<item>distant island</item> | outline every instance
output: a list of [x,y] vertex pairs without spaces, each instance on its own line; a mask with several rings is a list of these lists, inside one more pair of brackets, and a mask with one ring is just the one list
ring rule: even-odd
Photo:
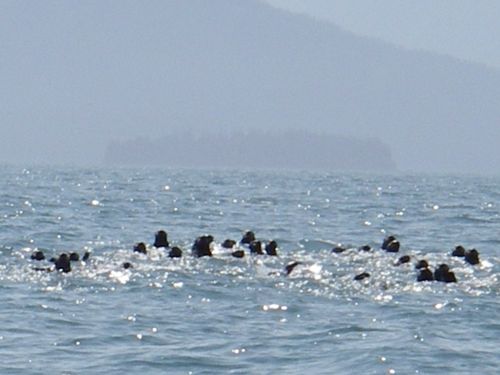
[[105,163],[111,165],[147,165],[177,167],[224,168],[295,169],[349,171],[394,171],[396,167],[389,147],[376,139],[347,137],[328,134],[319,134],[303,131],[268,132],[260,131],[234,132],[230,134],[202,133],[191,133],[186,131],[174,133],[168,136],[152,140],[144,137],[120,141],[116,140],[109,143],[105,155]]

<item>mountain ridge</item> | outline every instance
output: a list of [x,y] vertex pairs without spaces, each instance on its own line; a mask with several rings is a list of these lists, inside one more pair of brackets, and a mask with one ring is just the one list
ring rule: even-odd
[[305,129],[354,137],[379,139],[390,147],[395,160],[403,170],[428,171],[495,171],[500,159],[495,139],[500,139],[500,73],[474,64],[426,52],[406,50],[352,34],[328,23],[283,11],[257,1],[185,1],[173,0],[148,2],[122,1],[119,8],[98,1],[36,4],[13,17],[5,18],[0,30],[16,26],[20,32],[2,37],[8,58],[0,69],[0,77],[6,84],[0,88],[0,110],[3,120],[0,157],[19,160],[34,158],[86,161],[102,159],[107,144],[113,140],[163,136],[176,129],[211,129],[216,132],[246,129]]

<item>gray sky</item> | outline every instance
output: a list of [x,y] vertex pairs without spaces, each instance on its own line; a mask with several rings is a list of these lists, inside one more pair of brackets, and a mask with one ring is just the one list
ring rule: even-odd
[[273,5],[285,9],[306,14],[331,21],[345,29],[359,34],[377,38],[409,48],[422,49],[452,55],[459,58],[479,62],[500,68],[500,1],[495,0],[333,0],[264,0]]

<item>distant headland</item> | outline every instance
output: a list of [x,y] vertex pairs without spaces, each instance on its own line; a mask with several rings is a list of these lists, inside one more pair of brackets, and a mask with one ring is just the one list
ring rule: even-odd
[[149,165],[175,167],[194,167],[278,169],[300,169],[350,171],[394,171],[396,167],[389,146],[376,139],[370,138],[359,138],[299,131],[268,132],[264,131],[244,131],[225,134],[210,132],[197,132],[181,131],[160,138],[150,139],[145,137],[109,142],[105,156],[105,163],[109,165]]

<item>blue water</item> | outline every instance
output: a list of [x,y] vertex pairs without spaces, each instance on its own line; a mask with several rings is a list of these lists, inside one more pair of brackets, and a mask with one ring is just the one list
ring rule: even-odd
[[[214,171],[151,169],[97,169],[1,166],[0,171],[0,319],[0,374],[160,374],[276,373],[299,374],[496,374],[500,365],[499,313],[500,177],[394,176],[296,172]],[[227,238],[238,240],[250,228],[262,240],[276,239],[280,257],[247,256],[243,259],[232,258],[217,245]],[[51,264],[29,260],[34,249],[42,249],[48,257],[65,252],[92,253],[87,263],[74,263],[70,274],[34,271],[32,267]],[[434,266],[446,261],[458,277],[458,284],[416,283],[415,261],[425,258]],[[133,244],[142,241],[151,244],[158,229],[168,230],[170,243],[184,249],[183,259],[168,259],[163,249],[149,248],[148,256],[132,252]],[[189,249],[195,238],[206,233],[215,236],[214,258],[191,258]],[[475,267],[449,255],[457,244],[480,250],[481,264]],[[399,255],[378,250],[384,237],[395,233],[402,245]],[[303,262],[287,278],[282,271],[285,265],[294,260]],[[412,255],[412,263],[394,267],[395,259],[404,254]],[[351,249],[340,255],[329,252],[338,242]],[[372,276],[360,282],[352,278],[364,270]],[[375,248],[372,252],[359,252],[356,247],[367,244]],[[135,268],[124,270],[121,265],[128,260]]]

